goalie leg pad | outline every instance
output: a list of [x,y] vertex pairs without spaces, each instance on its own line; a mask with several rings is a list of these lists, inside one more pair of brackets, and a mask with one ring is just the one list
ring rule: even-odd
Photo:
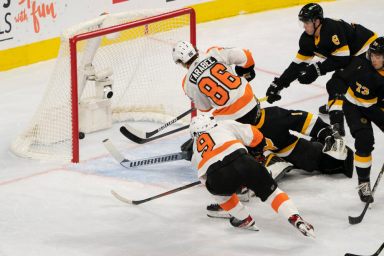
[[275,155],[276,154],[271,153],[266,157],[265,166],[267,170],[268,170],[274,180],[277,181],[281,179],[284,175],[286,173],[294,169],[294,167],[292,163],[288,162],[282,158]]
[[[320,169],[320,163],[322,155],[322,144],[317,142],[311,142],[304,139],[300,138],[295,147],[289,156],[285,157],[286,160],[291,163],[297,168],[310,172]],[[307,160],[310,159],[310,161]]]

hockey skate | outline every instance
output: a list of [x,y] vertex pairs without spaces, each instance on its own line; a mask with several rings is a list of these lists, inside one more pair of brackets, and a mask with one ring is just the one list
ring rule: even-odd
[[208,205],[206,209],[207,209],[207,215],[208,217],[217,218],[222,218],[227,219],[231,218],[231,215],[227,212],[221,208],[219,204],[212,204]]
[[348,150],[347,152],[345,141],[343,137],[336,131],[330,136],[326,137],[324,142],[323,153],[327,154],[336,159],[341,160],[345,160],[347,157]]
[[313,226],[307,222],[303,220],[301,216],[297,214],[294,214],[288,219],[289,223],[290,223],[302,233],[303,235],[315,238],[315,235]]
[[246,219],[242,220],[236,219],[238,218],[232,217],[230,219],[230,224],[234,227],[239,228],[246,229],[254,231],[259,231],[259,229],[255,224],[255,222],[251,216],[249,215]]
[[359,181],[359,183],[358,188],[357,186],[359,196],[362,202],[368,203],[372,203],[374,200],[371,189],[370,185],[370,181]]

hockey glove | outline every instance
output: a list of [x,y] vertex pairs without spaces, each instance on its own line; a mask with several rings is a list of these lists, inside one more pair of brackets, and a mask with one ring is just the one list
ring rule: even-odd
[[264,136],[263,138],[259,144],[254,147],[247,147],[249,154],[250,154],[256,158],[260,157],[262,154],[263,156],[264,150],[265,145],[266,147],[266,141]]
[[322,75],[319,67],[319,63],[315,63],[310,65],[299,75],[298,80],[301,84],[310,84],[315,81],[318,77]]
[[235,66],[235,71],[238,76],[242,76],[243,77],[249,82],[255,78],[256,74],[254,69],[254,65],[251,66],[247,68],[244,68],[240,66]]
[[193,153],[193,140],[192,138],[188,140],[181,145],[181,147],[180,147],[182,152],[186,152],[187,154],[186,158],[185,159],[185,160],[191,161]]
[[268,103],[272,104],[272,103],[281,99],[280,92],[283,88],[283,87],[281,84],[280,79],[275,77],[273,82],[272,82],[267,90],[266,94]]

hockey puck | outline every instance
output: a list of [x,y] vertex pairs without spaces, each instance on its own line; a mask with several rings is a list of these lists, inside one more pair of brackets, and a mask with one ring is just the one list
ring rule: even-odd
[[83,132],[79,132],[79,139],[84,139],[85,138],[85,134]]

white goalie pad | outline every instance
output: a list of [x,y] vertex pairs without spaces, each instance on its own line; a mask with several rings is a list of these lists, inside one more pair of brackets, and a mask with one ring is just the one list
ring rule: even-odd
[[269,154],[266,159],[267,159],[266,162],[265,166],[270,173],[272,177],[275,181],[277,181],[283,177],[285,173],[290,171],[290,170],[294,169],[294,167],[292,163],[288,162],[281,158],[273,154]]

